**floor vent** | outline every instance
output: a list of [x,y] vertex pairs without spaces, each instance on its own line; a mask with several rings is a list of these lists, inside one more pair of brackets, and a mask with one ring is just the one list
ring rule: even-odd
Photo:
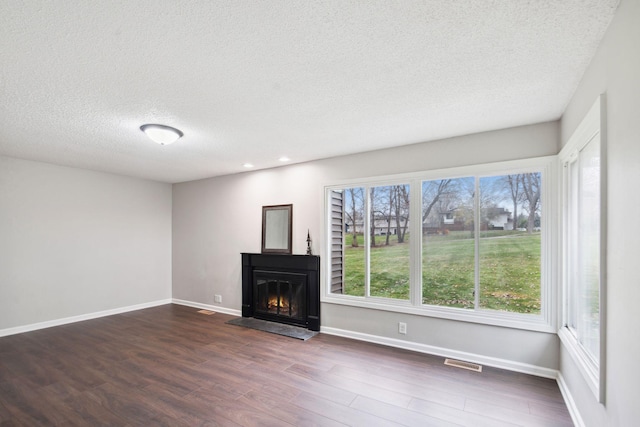
[[199,310],[198,313],[208,315],[212,315],[216,313],[213,311],[202,309],[204,310]]
[[462,361],[451,359],[445,359],[445,360],[444,364],[450,366],[456,367],[473,371],[478,372],[482,372],[482,366],[478,364]]

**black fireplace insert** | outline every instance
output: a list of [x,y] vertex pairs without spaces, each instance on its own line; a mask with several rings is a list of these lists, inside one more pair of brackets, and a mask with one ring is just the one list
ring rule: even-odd
[[242,316],[301,326],[317,332],[320,328],[320,302],[319,275],[320,261],[318,256],[303,255],[263,254],[242,253]]

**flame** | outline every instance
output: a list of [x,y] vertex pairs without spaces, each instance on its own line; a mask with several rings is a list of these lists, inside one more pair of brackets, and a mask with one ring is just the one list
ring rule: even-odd
[[269,309],[273,308],[288,309],[289,307],[288,301],[282,298],[278,301],[277,295],[269,298],[268,303],[268,307]]
[[267,301],[266,308],[268,312],[273,314],[277,313],[284,316],[292,316],[294,317],[298,315],[298,308],[296,302],[291,303],[288,298],[282,296],[278,299],[277,295],[270,295]]

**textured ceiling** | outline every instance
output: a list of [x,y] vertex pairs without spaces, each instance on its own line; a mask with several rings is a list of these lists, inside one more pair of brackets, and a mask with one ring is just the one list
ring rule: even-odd
[[[0,154],[169,182],[178,182],[245,171],[241,164],[251,161],[258,169],[279,166],[278,158],[285,155],[300,162],[557,119],[561,116],[615,12],[619,0],[385,1],[359,0],[300,1],[288,0],[250,1],[83,1],[7,0],[0,3]],[[143,123],[160,123],[180,128],[186,136],[171,146],[158,146],[138,130]]]

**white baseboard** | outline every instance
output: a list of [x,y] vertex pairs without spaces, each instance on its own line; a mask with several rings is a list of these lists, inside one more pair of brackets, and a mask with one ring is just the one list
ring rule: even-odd
[[556,379],[558,375],[558,371],[556,370],[523,363],[465,352],[438,347],[424,344],[367,334],[329,327],[321,327],[321,333],[339,336],[404,349],[448,358],[452,358],[498,368],[532,375],[552,379]]
[[558,372],[557,382],[560,390],[572,419],[576,427],[585,427],[584,422],[580,414],[563,376],[562,373]]
[[219,306],[206,304],[184,300],[172,298],[171,303],[195,308],[204,309],[235,316],[241,316],[241,310],[232,309]]
[[67,324],[103,317],[148,308],[169,304],[172,302],[170,298],[169,299],[161,300],[113,309],[90,313],[58,319],[5,329],[0,329],[0,337],[33,331]]

